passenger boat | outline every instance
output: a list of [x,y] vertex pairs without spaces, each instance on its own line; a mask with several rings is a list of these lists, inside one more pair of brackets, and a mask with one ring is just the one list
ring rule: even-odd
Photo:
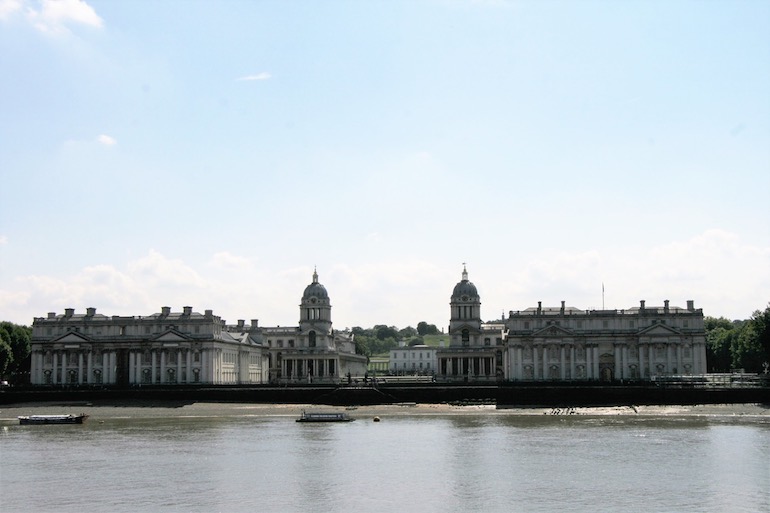
[[296,422],[349,422],[355,420],[345,413],[338,413],[334,412],[326,413],[307,413],[303,410],[300,417]]
[[82,424],[84,420],[89,416],[84,413],[76,415],[71,414],[51,415],[42,415],[20,416],[18,418],[21,425],[54,424]]

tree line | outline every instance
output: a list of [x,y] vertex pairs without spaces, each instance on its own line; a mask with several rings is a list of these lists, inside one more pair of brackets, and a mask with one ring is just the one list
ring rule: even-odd
[[352,328],[357,353],[368,357],[378,354],[386,353],[393,349],[398,347],[400,341],[407,341],[409,345],[413,345],[422,343],[422,337],[426,335],[433,335],[441,333],[435,325],[422,321],[417,324],[417,328],[410,326],[400,329],[394,326],[378,325],[367,329],[359,327]]
[[746,372],[753,373],[765,372],[770,364],[770,303],[764,311],[756,310],[749,320],[729,320],[723,317],[716,318],[708,317],[704,318],[707,347],[707,363],[709,372],[729,372],[736,369],[742,369]]
[[3,321],[0,324],[0,375],[3,381],[9,381],[10,384],[21,384],[26,382],[29,372],[31,364],[30,358],[32,329],[29,327],[18,325],[9,322]]

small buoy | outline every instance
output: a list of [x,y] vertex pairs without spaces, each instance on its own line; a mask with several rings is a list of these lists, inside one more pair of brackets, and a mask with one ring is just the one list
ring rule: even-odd
[[376,415],[373,419],[374,422],[379,422],[380,420],[381,419],[377,416]]

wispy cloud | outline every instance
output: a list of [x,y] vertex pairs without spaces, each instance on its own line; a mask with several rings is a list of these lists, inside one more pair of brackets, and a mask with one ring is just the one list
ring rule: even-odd
[[97,141],[101,144],[107,146],[112,146],[116,144],[118,142],[114,138],[110,136],[105,134],[102,134],[97,137]]
[[8,239],[7,236],[1,235],[0,236],[0,245],[4,245],[8,243]]
[[244,76],[237,79],[239,81],[261,81],[270,79],[273,76],[268,72],[262,72],[257,74]]

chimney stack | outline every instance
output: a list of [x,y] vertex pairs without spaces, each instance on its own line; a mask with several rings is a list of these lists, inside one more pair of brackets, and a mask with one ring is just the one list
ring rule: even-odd
[[187,316],[191,315],[192,311],[192,307],[190,306],[184,306],[183,309],[184,315],[188,315]]
[[690,311],[694,311],[694,300],[687,300],[687,310]]
[[70,317],[74,315],[74,308],[66,308],[65,311],[65,315],[66,317]]
[[162,307],[162,314],[163,316],[167,316],[170,314],[171,308],[167,306],[163,306],[165,307]]
[[90,308],[87,308],[87,316],[92,317],[94,316],[96,312],[96,308],[92,307],[88,307]]

